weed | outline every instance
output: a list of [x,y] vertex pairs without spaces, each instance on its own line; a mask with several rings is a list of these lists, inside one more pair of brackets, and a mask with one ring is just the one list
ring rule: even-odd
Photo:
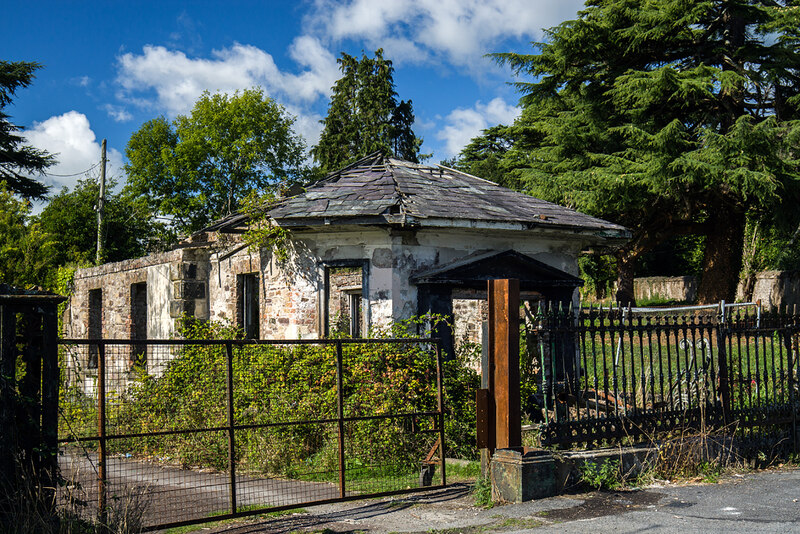
[[494,504],[492,498],[492,487],[491,480],[486,477],[481,477],[476,480],[473,489],[473,494],[475,501],[475,505],[484,508],[492,508]]
[[140,534],[143,526],[142,520],[149,504],[146,488],[125,487],[111,497],[106,508],[106,516],[103,524],[89,519],[93,514],[86,509],[88,505],[85,493],[77,480],[58,479],[58,488],[48,487],[37,474],[30,469],[19,468],[13,473],[14,481],[0,480],[0,530],[5,534],[94,534],[101,532],[108,534]]
[[698,474],[702,477],[703,482],[710,483],[717,483],[722,470],[720,465],[716,462],[702,461],[697,467]]
[[544,523],[535,519],[529,518],[508,518],[494,526],[498,529],[526,530],[529,529],[537,528],[543,525]]
[[580,468],[581,481],[596,489],[600,489],[613,490],[619,488],[623,482],[619,460],[607,459],[600,463],[587,461]]

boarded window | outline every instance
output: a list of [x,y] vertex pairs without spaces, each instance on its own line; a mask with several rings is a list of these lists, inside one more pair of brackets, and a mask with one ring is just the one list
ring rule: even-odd
[[258,273],[250,273],[237,275],[237,309],[238,325],[244,332],[247,339],[259,339],[260,335],[259,298],[259,278]]
[[[93,289],[88,292],[88,322],[87,337],[90,339],[98,339],[102,338],[103,330],[103,302],[102,289]],[[98,345],[90,345],[87,365],[89,369],[94,369],[98,367]]]
[[[130,336],[132,340],[147,340],[147,335],[148,305],[147,300],[147,285],[145,282],[137,283],[131,285],[131,329]],[[134,344],[131,348],[131,364],[144,367],[146,364],[146,344]]]

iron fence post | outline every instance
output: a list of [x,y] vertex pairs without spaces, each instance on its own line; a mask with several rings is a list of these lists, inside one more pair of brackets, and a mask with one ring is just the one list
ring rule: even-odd
[[438,419],[440,450],[440,464],[442,480],[442,486],[446,485],[445,440],[444,413],[443,380],[443,373],[441,357],[441,349],[440,340],[436,339],[435,343],[437,374]]
[[340,497],[344,498],[346,494],[345,480],[346,482],[345,471],[346,467],[345,456],[344,424],[343,395],[343,349],[341,340],[337,340],[336,345],[336,361],[337,383],[337,411],[338,433],[339,471],[339,479]]
[[717,326],[717,353],[718,357],[717,372],[719,376],[719,393],[722,406],[722,411],[723,425],[729,424],[730,420],[730,398],[729,379],[726,344],[726,325],[725,302],[724,300],[720,302],[720,320]]
[[228,460],[230,479],[230,491],[231,513],[235,514],[237,510],[236,478],[235,465],[235,446],[234,423],[234,400],[233,377],[233,367],[232,363],[233,357],[232,348],[232,344],[229,342],[225,344],[226,354],[227,395],[228,443]]
[[106,458],[107,454],[106,439],[106,387],[105,380],[106,376],[105,353],[105,344],[102,342],[98,342],[98,381],[97,385],[98,405],[98,441],[99,447],[98,456],[98,507],[101,529],[107,524],[107,483]]

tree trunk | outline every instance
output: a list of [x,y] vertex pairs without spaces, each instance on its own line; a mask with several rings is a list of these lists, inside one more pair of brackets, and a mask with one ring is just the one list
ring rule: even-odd
[[736,291],[742,264],[743,241],[745,218],[744,214],[736,211],[729,211],[721,208],[716,211],[710,223],[710,231],[707,236],[703,262],[703,270],[698,290],[698,304],[713,304],[723,300],[731,302],[735,299]]
[[635,305],[636,302],[634,292],[634,279],[636,264],[638,259],[638,255],[634,255],[628,250],[623,248],[618,250],[616,254],[617,264],[617,284],[615,300],[622,305]]

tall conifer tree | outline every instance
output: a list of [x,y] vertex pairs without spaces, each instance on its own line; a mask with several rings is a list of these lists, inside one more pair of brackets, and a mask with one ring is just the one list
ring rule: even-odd
[[41,173],[56,161],[54,157],[46,152],[25,144],[25,138],[19,134],[23,128],[10,122],[10,116],[2,110],[11,103],[17,89],[29,86],[35,76],[34,72],[42,66],[34,62],[16,62],[0,61],[0,181],[5,181],[8,189],[24,198],[33,199],[43,199],[49,188],[28,175],[32,173]]
[[324,172],[333,171],[376,151],[381,151],[417,163],[422,142],[411,129],[414,119],[413,109],[411,100],[398,102],[393,79],[394,69],[390,60],[384,59],[382,49],[378,49],[372,59],[363,54],[360,60],[343,52],[338,60],[342,76],[334,85],[327,117],[321,121],[324,126],[319,143],[310,151]]
[[577,19],[548,30],[547,42],[535,44],[539,54],[495,53],[495,59],[512,67],[518,75],[533,79],[518,82],[524,112],[512,128],[515,145],[504,157],[505,168],[515,168],[527,191],[624,224],[634,229],[634,239],[617,253],[619,270],[618,300],[633,301],[632,280],[637,258],[667,237],[688,233],[707,236],[699,298],[702,303],[733,298],[741,266],[743,232],[746,216],[754,212],[780,209],[797,197],[799,173],[798,152],[800,145],[800,4],[795,0],[590,0]]

